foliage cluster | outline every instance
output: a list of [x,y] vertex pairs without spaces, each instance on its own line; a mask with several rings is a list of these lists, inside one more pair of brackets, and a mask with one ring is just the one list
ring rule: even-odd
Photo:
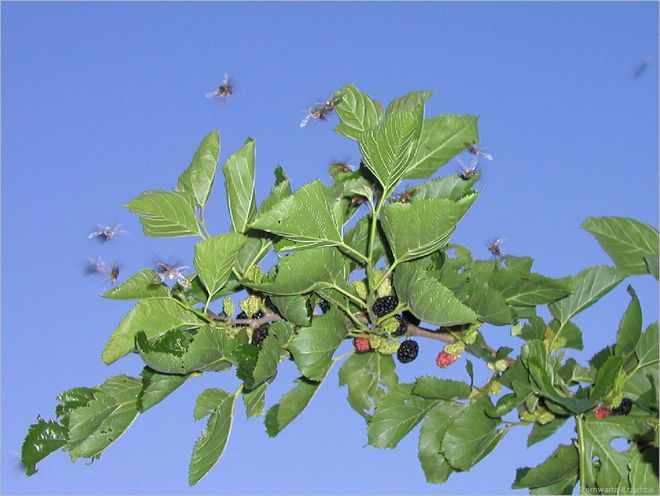
[[[391,102],[387,108],[350,84],[336,92],[337,133],[356,141],[363,158],[357,171],[341,163],[330,166],[331,185],[316,180],[293,192],[283,168],[277,167],[271,193],[258,205],[255,192],[255,142],[251,138],[222,165],[231,221],[229,232],[212,236],[204,225],[204,209],[214,184],[220,151],[219,133],[207,134],[173,191],[146,191],[125,206],[138,215],[147,237],[198,236],[194,251],[194,275],[167,287],[152,269],[143,269],[103,295],[107,299],[138,301],[112,333],[101,355],[107,365],[131,353],[138,353],[145,365],[139,377],[117,375],[94,387],[79,387],[61,393],[52,421],[39,418],[28,430],[21,457],[30,476],[43,458],[60,449],[77,458],[97,459],[131,424],[139,414],[158,404],[189,380],[204,373],[234,371],[239,382],[236,391],[208,388],[196,399],[193,418],[209,420],[193,447],[189,470],[189,484],[198,483],[221,457],[229,436],[239,397],[248,416],[264,416],[267,434],[274,437],[302,413],[337,364],[340,386],[347,386],[349,406],[364,418],[370,446],[393,449],[419,422],[419,459],[427,481],[441,484],[455,471],[467,471],[492,451],[515,426],[532,426],[527,445],[542,442],[570,420],[576,425],[574,443],[560,446],[539,467],[518,469],[512,488],[530,488],[532,493],[571,494],[579,479],[582,490],[649,488],[658,492],[658,322],[643,330],[641,308],[634,290],[629,286],[630,303],[619,324],[616,343],[605,347],[584,365],[566,357],[567,349],[582,349],[583,335],[573,319],[630,275],[651,274],[658,279],[658,230],[629,218],[589,218],[583,223],[612,258],[614,266],[592,266],[573,276],[555,280],[532,271],[531,257],[502,256],[479,261],[465,246],[449,243],[456,226],[480,195],[474,188],[480,175],[429,178],[454,157],[479,141],[476,115],[442,115],[426,119],[423,108],[430,92],[413,92]],[[408,384],[399,381],[394,357],[402,341],[412,337],[444,340],[442,367],[465,351],[486,362],[493,373],[485,384],[475,384],[468,361],[469,383],[425,375]],[[282,362],[291,357],[301,374],[291,390],[266,410],[264,397]],[[480,331],[483,324],[507,327],[521,347],[492,349]],[[281,256],[267,271],[260,264],[272,249]],[[355,340],[357,349],[335,357],[343,340]],[[629,440],[629,449],[620,452],[610,445],[617,437]],[[384,314],[374,308],[386,297],[395,306]],[[403,180],[423,180],[403,193],[396,194]],[[237,316],[231,295],[246,290]],[[536,310],[546,305],[552,318],[546,322]],[[633,406],[621,415],[624,400]]]

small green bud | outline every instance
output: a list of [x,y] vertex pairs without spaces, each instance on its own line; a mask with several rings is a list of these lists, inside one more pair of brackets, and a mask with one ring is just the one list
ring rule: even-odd
[[528,411],[524,411],[519,414],[519,417],[522,421],[527,422],[535,422],[537,417],[538,416],[533,413]]
[[478,327],[473,327],[471,326],[461,334],[461,340],[467,345],[473,345],[476,340],[479,334]]
[[234,338],[236,337],[239,332],[244,328],[240,327],[230,327],[225,330],[225,331],[229,337]]
[[376,334],[370,334],[368,339],[370,346],[373,350],[386,355],[390,355],[394,353],[399,349],[400,343],[396,340],[391,340],[383,336],[380,336]]
[[498,371],[499,372],[503,372],[507,369],[509,365],[507,361],[504,359],[500,359],[496,361],[495,361],[493,365],[494,370]]
[[475,388],[473,388],[470,393],[468,398],[470,403],[471,403],[478,399],[482,394],[482,392]]
[[520,336],[522,332],[522,327],[520,324],[516,324],[512,326],[510,330],[510,335],[515,337],[516,336]]
[[500,393],[501,391],[501,384],[497,381],[491,381],[488,385],[488,390],[489,394],[495,395]]
[[453,355],[459,355],[463,353],[465,349],[465,345],[462,341],[457,341],[457,342],[450,344],[449,344],[444,347],[444,351],[448,354]]
[[227,297],[223,299],[223,312],[226,316],[230,317],[234,315],[235,309],[235,307],[232,299],[228,297]]
[[364,300],[366,300],[368,296],[368,289],[366,283],[362,280],[357,280],[352,282],[352,285],[355,292],[358,296]]
[[545,408],[539,407],[535,413],[537,414],[536,422],[540,423],[538,424],[544,425],[550,422],[555,419],[555,415],[551,412],[547,410]]
[[390,317],[384,321],[380,324],[380,328],[384,333],[391,334],[397,331],[400,325],[398,320],[394,317]]
[[246,279],[257,283],[261,283],[265,276],[263,270],[260,266],[255,264],[250,266],[246,271],[244,275]]
[[240,302],[240,306],[241,310],[245,312],[248,317],[252,317],[254,315],[259,311],[261,307],[263,302],[261,298],[255,295],[250,295]]
[[[392,279],[388,276],[380,285],[378,288],[377,293],[378,298],[382,297],[389,296],[393,294],[391,280]],[[381,276],[380,275],[378,280],[379,281]]]

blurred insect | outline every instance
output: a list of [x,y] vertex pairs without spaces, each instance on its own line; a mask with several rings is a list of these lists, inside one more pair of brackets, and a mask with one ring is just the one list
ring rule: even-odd
[[88,275],[101,274],[105,272],[105,263],[100,256],[97,256],[97,259],[88,258],[84,269],[85,274]]
[[468,152],[473,155],[478,157],[482,157],[488,160],[493,160],[493,159],[492,155],[488,154],[486,149],[481,149],[476,147],[474,143],[466,143],[465,145]]
[[120,274],[120,268],[119,264],[115,262],[108,270],[107,275],[107,280],[111,282],[112,284],[116,283],[119,278]]
[[92,232],[88,235],[88,239],[96,238],[98,240],[102,242],[108,241],[117,237],[121,233],[126,233],[126,231],[120,229],[121,223],[114,226],[104,226],[97,223],[97,230]]
[[644,71],[645,71],[652,61],[652,57],[648,56],[643,59],[643,60],[634,71],[633,78],[635,79],[639,78]]
[[463,180],[466,181],[470,179],[479,173],[478,168],[478,160],[473,160],[470,166],[466,166],[457,156],[456,160],[460,163],[460,168],[458,176]]
[[206,94],[206,98],[217,98],[226,99],[234,93],[234,83],[225,72],[224,77],[222,84],[218,88],[213,91]]
[[301,122],[300,125],[301,128],[306,126],[311,119],[318,120],[327,120],[328,115],[334,110],[336,106],[341,100],[341,96],[334,96],[329,99],[325,101],[307,109],[306,115]]
[[493,256],[498,258],[503,256],[503,251],[501,246],[504,240],[504,239],[497,238],[497,239],[490,241],[487,246],[488,251],[493,255]]
[[170,265],[163,262],[157,262],[156,265],[157,276],[156,283],[165,283],[165,279],[174,280],[184,288],[188,288],[191,284],[182,272],[185,269],[190,268],[187,266],[178,266],[174,264]]
[[391,202],[402,203],[409,203],[412,197],[416,195],[420,191],[416,188],[409,188],[392,198]]

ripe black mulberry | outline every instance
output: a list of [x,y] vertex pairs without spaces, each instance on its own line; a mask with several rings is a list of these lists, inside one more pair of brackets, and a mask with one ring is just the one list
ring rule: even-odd
[[268,335],[268,329],[265,327],[259,327],[253,331],[252,335],[251,344],[260,347]]
[[402,363],[408,363],[412,361],[417,357],[419,349],[418,343],[412,340],[404,340],[401,344],[397,352],[397,359]]
[[[260,310],[258,312],[250,317],[246,316],[248,315],[243,311],[242,311],[236,316],[236,320],[247,319],[249,318],[254,319],[258,319],[263,318],[265,314]],[[247,326],[247,324],[241,323],[235,323],[237,324],[233,324],[237,327],[243,327]]]
[[330,304],[327,300],[323,299],[321,299],[318,304],[321,310],[324,314],[329,310],[331,305]]
[[377,299],[374,303],[372,307],[374,314],[378,317],[382,317],[394,311],[398,305],[399,302],[397,296],[386,296]]
[[617,408],[613,408],[610,415],[616,415],[621,416],[619,415],[627,416],[630,412],[632,408],[633,402],[628,398],[624,398],[621,403]]

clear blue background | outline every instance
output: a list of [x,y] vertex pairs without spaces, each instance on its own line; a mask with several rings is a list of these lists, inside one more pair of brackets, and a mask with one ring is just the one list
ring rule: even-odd
[[[257,194],[262,200],[272,184],[272,168],[281,163],[297,187],[326,174],[327,164],[336,159],[359,160],[356,144],[333,133],[336,118],[299,129],[304,109],[349,82],[384,102],[414,89],[433,90],[426,114],[478,113],[481,140],[496,159],[484,167],[483,193],[453,238],[485,258],[487,240],[502,236],[507,253],[536,256],[536,271],[555,277],[574,274],[590,265],[611,263],[594,239],[578,226],[587,216],[626,215],[658,226],[658,3],[195,3],[2,3],[2,490],[3,494],[238,493],[464,494],[509,493],[517,466],[539,464],[559,442],[570,442],[571,426],[531,449],[524,448],[529,428],[515,428],[488,458],[468,473],[455,474],[442,486],[427,485],[417,459],[417,429],[394,450],[367,448],[364,421],[350,409],[332,374],[306,412],[274,439],[268,439],[260,419],[246,420],[240,405],[226,452],[217,467],[194,488],[187,488],[187,468],[193,443],[206,424],[191,419],[195,396],[209,385],[234,389],[237,380],[229,374],[197,378],[142,416],[94,465],[72,464],[61,451],[41,463],[39,474],[28,479],[20,474],[18,458],[23,437],[38,413],[50,418],[59,392],[78,385],[92,386],[117,373],[139,374],[139,361],[130,356],[107,368],[99,354],[108,336],[132,304],[98,298],[109,283],[81,276],[85,256],[121,262],[122,279],[160,257],[192,265],[192,239],[144,239],[138,221],[120,206],[146,189],[171,189],[205,133],[217,127],[222,135],[221,163],[251,135],[257,140]],[[619,319],[629,300],[624,288],[629,281],[640,292],[647,325],[658,318],[658,286],[648,275],[627,281],[576,320],[585,333],[585,351],[570,354],[584,360],[614,338]],[[441,344],[424,340],[418,360],[398,370],[403,381],[427,373],[465,379],[464,360],[442,373],[432,362]],[[229,225],[224,193],[218,186],[207,210],[208,227],[217,234]],[[120,223],[129,233],[103,246],[86,238],[95,223]],[[221,82],[224,71],[236,79],[236,94],[226,103],[203,98]],[[290,387],[296,370],[287,364],[266,398],[271,405]],[[495,345],[513,342],[506,328],[486,328],[486,338]],[[646,55],[654,60],[638,79],[632,73]],[[439,174],[454,174],[459,166],[452,161]]]

